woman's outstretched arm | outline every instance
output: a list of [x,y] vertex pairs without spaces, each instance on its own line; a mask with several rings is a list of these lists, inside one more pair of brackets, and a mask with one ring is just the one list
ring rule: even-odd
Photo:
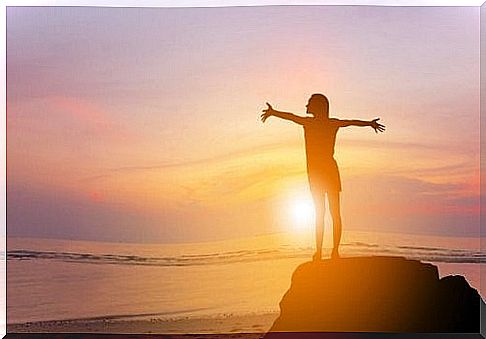
[[377,118],[370,121],[354,120],[346,120],[332,119],[337,121],[339,125],[339,127],[356,126],[365,127],[372,127],[375,131],[376,133],[385,131],[385,126],[377,122],[381,118]]
[[266,107],[268,108],[261,111],[265,112],[261,115],[261,119],[264,123],[268,117],[273,116],[278,117],[282,119],[292,121],[298,124],[303,125],[305,122],[307,118],[296,115],[292,113],[278,111],[273,109],[273,107],[268,103],[266,103],[268,107]]

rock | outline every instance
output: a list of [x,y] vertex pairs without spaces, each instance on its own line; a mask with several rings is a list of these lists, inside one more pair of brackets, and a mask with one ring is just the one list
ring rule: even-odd
[[291,286],[280,302],[281,313],[265,337],[271,337],[272,332],[447,332],[479,333],[480,328],[480,307],[484,307],[484,303],[476,290],[470,287],[462,276],[450,276],[439,279],[437,266],[399,257],[355,257],[309,262],[300,265],[293,274]]

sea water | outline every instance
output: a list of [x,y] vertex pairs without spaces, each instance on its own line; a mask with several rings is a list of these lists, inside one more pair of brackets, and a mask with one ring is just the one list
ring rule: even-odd
[[[291,274],[299,264],[311,259],[313,251],[313,240],[310,234],[273,234],[244,239],[188,244],[143,244],[22,238],[7,238],[7,324],[54,320],[79,319],[133,319],[139,317],[154,317],[158,319],[175,320],[181,318],[193,318],[239,316],[264,314],[278,311],[279,302],[290,285]],[[470,285],[479,291],[484,299],[486,292],[486,282],[486,252],[481,250],[480,238],[459,238],[394,234],[353,232],[344,234],[341,249],[342,257],[376,255],[399,256],[434,263],[439,267],[439,275],[459,274],[465,276]]]

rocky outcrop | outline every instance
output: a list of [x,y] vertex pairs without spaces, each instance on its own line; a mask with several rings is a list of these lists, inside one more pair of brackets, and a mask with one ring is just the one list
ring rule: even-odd
[[484,307],[484,303],[476,290],[471,288],[463,276],[449,276],[439,279],[437,266],[399,257],[356,257],[308,262],[300,265],[293,274],[290,288],[286,293],[280,303],[281,312],[266,337],[271,337],[273,332],[471,332],[478,333],[480,328],[480,307]]

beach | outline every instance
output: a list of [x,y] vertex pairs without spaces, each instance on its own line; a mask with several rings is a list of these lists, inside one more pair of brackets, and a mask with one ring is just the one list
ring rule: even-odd
[[[290,286],[291,275],[297,266],[310,259],[313,250],[310,236],[276,234],[243,239],[192,244],[136,244],[18,238],[8,239],[7,268],[7,332],[124,333],[265,333],[279,314],[279,302]],[[363,234],[345,234],[342,246],[342,256],[394,255],[431,262],[439,266],[439,276],[460,274],[484,296],[484,287],[480,283],[482,273],[484,280],[485,254],[480,250],[478,238],[446,238],[390,234]]]
[[182,334],[187,333],[210,334],[218,333],[222,334],[239,333],[255,333],[257,338],[268,330],[273,322],[278,317],[278,313],[241,316],[230,316],[214,318],[183,318],[172,320],[166,320],[154,318],[146,319],[105,319],[50,321],[27,323],[8,326],[8,332],[17,333],[40,333],[44,332],[65,333],[113,333],[136,334]]

